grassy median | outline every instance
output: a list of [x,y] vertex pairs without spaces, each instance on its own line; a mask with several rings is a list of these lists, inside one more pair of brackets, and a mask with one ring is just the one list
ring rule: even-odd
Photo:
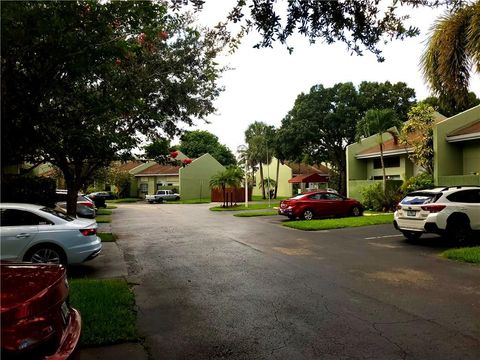
[[300,230],[309,231],[333,229],[365,226],[383,224],[391,224],[393,221],[393,214],[384,214],[380,215],[370,216],[353,217],[329,219],[310,220],[290,221],[283,223],[284,226]]
[[475,247],[471,247],[451,249],[446,251],[442,253],[442,256],[449,259],[459,261],[470,263],[480,264],[480,245]]
[[136,313],[134,308],[135,304],[134,294],[124,279],[108,279],[104,280],[92,279],[70,279],[70,295],[71,305],[81,313],[82,319],[82,332],[80,342],[82,345],[89,346],[102,345],[134,341],[139,341],[139,336],[136,326]]
[[269,210],[265,211],[251,211],[238,213],[234,214],[234,216],[239,217],[248,217],[267,216],[273,216],[278,214],[278,211],[276,210]]
[[242,205],[231,206],[227,207],[217,206],[210,208],[211,211],[237,211],[254,210],[269,209],[273,209],[273,207],[279,205],[277,204],[272,204],[269,208],[268,204],[264,203],[258,204],[249,204],[247,208],[242,202]]
[[101,232],[96,234],[100,237],[102,242],[115,242],[116,240],[116,238],[114,234],[110,233]]

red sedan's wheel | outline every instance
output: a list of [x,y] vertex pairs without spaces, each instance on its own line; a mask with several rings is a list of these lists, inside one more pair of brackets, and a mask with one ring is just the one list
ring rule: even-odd
[[302,216],[304,220],[309,220],[313,219],[314,215],[312,210],[308,209],[303,212]]
[[362,214],[361,210],[358,206],[354,206],[351,210],[351,215],[356,217],[361,215]]

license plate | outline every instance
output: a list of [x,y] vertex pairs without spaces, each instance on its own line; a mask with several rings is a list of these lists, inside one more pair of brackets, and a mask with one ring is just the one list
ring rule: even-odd
[[61,312],[64,325],[67,325],[69,321],[70,310],[66,302],[64,302],[61,306]]
[[415,217],[416,215],[416,211],[412,210],[407,210],[407,216],[411,216]]

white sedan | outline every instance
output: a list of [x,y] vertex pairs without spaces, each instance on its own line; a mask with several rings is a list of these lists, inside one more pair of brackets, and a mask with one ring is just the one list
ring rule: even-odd
[[80,263],[94,258],[100,253],[102,246],[101,241],[97,234],[97,224],[95,220],[78,219],[70,217],[61,211],[38,205],[17,203],[1,203],[0,208],[1,219],[0,236],[0,250],[1,260],[25,261],[39,263],[54,263],[71,264]]

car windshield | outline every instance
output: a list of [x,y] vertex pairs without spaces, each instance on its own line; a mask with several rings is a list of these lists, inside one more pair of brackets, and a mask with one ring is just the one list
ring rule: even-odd
[[401,204],[406,205],[419,205],[431,203],[436,201],[438,198],[440,194],[434,193],[424,193],[418,192],[420,193],[412,193],[407,195],[401,202]]
[[75,219],[71,217],[64,212],[58,209],[54,209],[45,207],[46,208],[39,209],[42,211],[51,214],[60,218],[67,221],[72,221]]
[[304,194],[300,194],[294,197],[290,198],[290,200],[296,200],[304,197],[306,195]]

